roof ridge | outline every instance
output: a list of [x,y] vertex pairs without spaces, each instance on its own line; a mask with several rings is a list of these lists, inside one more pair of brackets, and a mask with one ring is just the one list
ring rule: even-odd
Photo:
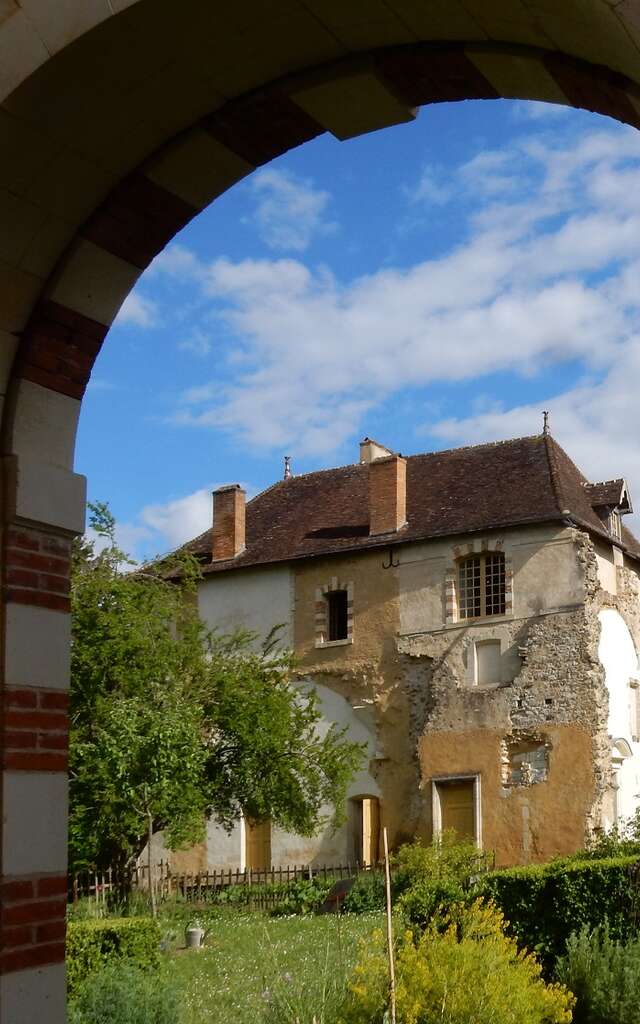
[[560,475],[556,459],[555,442],[549,434],[542,435],[544,441],[549,471],[550,480],[553,494],[557,504],[558,512],[562,513],[567,510],[567,503],[562,501],[562,489],[560,481]]
[[467,445],[446,449],[441,449],[429,452],[422,452],[411,455],[403,456],[407,459],[416,458],[421,458],[433,456],[446,455],[456,452],[460,452],[474,450],[484,448],[493,448],[513,444],[524,441],[528,441],[539,440],[542,435],[526,435],[519,437],[493,441],[481,442],[471,445]]
[[[541,435],[524,435],[520,437],[483,442],[471,445],[465,445],[447,449],[439,449],[434,451],[420,452],[402,456],[408,460],[418,458],[432,457],[450,454],[454,452],[461,452],[485,448],[492,448],[509,445],[524,441],[540,440]],[[361,467],[366,464],[357,462],[344,464],[340,466],[308,471],[304,473],[292,474],[290,480],[294,480],[315,475],[334,472],[338,470]],[[278,486],[286,481],[280,480],[270,487]],[[266,493],[267,489],[260,494]],[[251,500],[255,500],[256,495]]]
[[[291,477],[286,480],[278,480],[259,494],[263,494],[274,487],[307,477],[314,475],[336,472],[338,470],[354,468],[359,468],[365,465],[365,463],[349,463],[333,467],[327,467],[323,469],[311,470],[304,473],[292,473]],[[255,495],[252,501],[260,495]]]

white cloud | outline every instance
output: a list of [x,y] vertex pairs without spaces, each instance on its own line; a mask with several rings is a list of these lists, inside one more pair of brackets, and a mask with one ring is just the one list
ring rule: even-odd
[[[505,150],[483,152],[450,173],[452,194],[467,201],[467,237],[443,256],[401,268],[386,268],[344,283],[325,268],[308,265],[299,258],[216,260],[206,266],[186,249],[167,250],[163,270],[176,276],[191,275],[209,312],[242,355],[223,378],[214,371],[184,393],[174,421],[184,424],[223,429],[258,449],[280,447],[299,455],[331,453],[362,427],[367,412],[406,388],[424,388],[433,382],[477,381],[496,371],[531,375],[568,360],[582,360],[587,371],[605,378],[625,357],[640,329],[640,295],[637,285],[640,257],[640,190],[631,187],[640,171],[640,138],[634,131],[597,129],[574,140],[546,134],[520,136]],[[490,410],[449,429],[462,441],[475,438],[473,422],[506,436],[517,424]],[[438,170],[428,169],[417,189],[429,181],[422,201],[445,202]],[[575,398],[571,409],[584,417],[587,406]],[[533,410],[525,409],[520,418],[529,420]]]
[[204,269],[201,262],[195,253],[179,243],[172,243],[154,258],[147,271],[147,275],[156,275],[165,274],[177,279],[198,279],[202,274]]
[[139,515],[139,519],[144,529],[163,543],[165,548],[173,549],[204,532],[212,523],[212,488],[205,487],[185,496],[171,500],[163,504],[152,504],[144,506]]
[[484,411],[465,417],[444,419],[429,427],[429,433],[444,443],[452,445],[474,443],[539,433],[542,425],[542,408],[550,410],[550,426],[552,434],[565,448],[582,471],[593,481],[625,476],[630,481],[632,496],[640,496],[640,452],[636,439],[640,431],[640,404],[637,400],[637,382],[640,377],[640,336],[635,336],[628,341],[602,381],[582,383],[564,393],[552,394],[540,402]]
[[513,105],[513,116],[515,121],[533,121],[537,122],[547,120],[556,121],[566,116],[572,112],[572,108],[565,105],[540,101],[531,100],[529,101],[519,101]]
[[331,199],[330,193],[315,187],[311,181],[298,177],[291,172],[274,168],[269,168],[255,174],[250,181],[249,188],[255,202],[254,221],[263,240],[274,251],[302,252],[308,248],[316,235],[326,235],[337,230],[337,224],[327,216],[327,208]]
[[196,327],[184,338],[178,344],[178,349],[190,352],[197,356],[202,357],[208,355],[212,347],[212,340],[210,332],[205,331],[200,328]]
[[438,206],[447,204],[453,197],[455,193],[451,182],[446,180],[443,168],[429,164],[424,167],[416,187],[412,190],[404,189],[411,203],[418,204],[425,203]]
[[156,323],[158,310],[157,302],[134,290],[127,295],[119,311],[115,321],[118,325],[129,324],[139,327],[151,327]]
[[[213,483],[188,494],[170,499],[163,503],[154,503],[143,506],[132,521],[118,522],[116,526],[116,541],[119,547],[137,562],[174,550],[207,530],[212,525],[213,505],[212,493],[222,483]],[[87,531],[87,537],[94,542],[97,553],[107,545],[90,527]],[[249,500],[258,490],[250,484],[242,484]]]

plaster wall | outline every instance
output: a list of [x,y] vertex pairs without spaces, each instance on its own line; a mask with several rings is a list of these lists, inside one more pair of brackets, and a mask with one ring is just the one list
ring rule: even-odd
[[[314,687],[319,698],[322,720],[318,726],[318,733],[324,736],[334,722],[338,729],[346,728],[350,740],[365,745],[365,751],[360,769],[351,780],[347,792],[347,800],[354,797],[370,796],[381,797],[380,787],[368,768],[377,753],[375,717],[371,704],[349,700],[340,694],[313,679],[308,679],[301,683],[302,687]],[[305,864],[318,865],[343,864],[354,860],[353,839],[347,804],[346,821],[334,831],[330,824],[316,836],[307,838],[274,828],[272,835],[272,858],[275,864]],[[332,808],[327,806],[322,810],[327,819],[332,815]]]
[[612,595],[617,595],[617,577],[616,564],[613,545],[608,545],[602,542],[595,542],[594,549],[598,571],[598,578],[601,588]]
[[635,646],[628,626],[618,611],[612,608],[607,608],[599,611],[600,635],[598,647],[598,656],[605,670],[605,683],[609,697],[608,732],[613,739],[622,738],[631,744],[634,731],[632,727],[632,703],[633,691],[629,684],[631,680],[635,681],[640,680],[640,674]]
[[428,839],[431,833],[431,800],[433,779],[476,773],[480,776],[482,834],[482,848],[496,852],[497,866],[540,861],[575,850],[584,843],[586,819],[590,810],[593,789],[592,740],[589,731],[578,726],[549,724],[543,730],[550,747],[548,780],[530,786],[506,786],[501,772],[503,738],[510,725],[505,716],[502,727],[426,732],[418,745],[424,796],[424,816],[420,831]]
[[[483,534],[475,543],[475,550],[479,552],[484,541],[490,548],[502,541],[502,549],[511,563],[514,576],[513,591],[513,617],[523,617],[533,615],[545,610],[576,606],[585,598],[581,571],[576,559],[572,531],[554,526],[543,526]],[[472,537],[435,540],[404,546],[398,549],[400,634],[408,634],[442,628],[445,623],[445,573],[455,565],[456,551],[464,554]],[[468,629],[468,623],[454,624]]]
[[637,704],[638,690],[630,684],[640,682],[640,674],[636,650],[630,630],[622,615],[615,608],[605,608],[599,612],[600,636],[598,647],[598,655],[605,672],[605,680],[609,701],[607,726],[612,748],[612,798],[605,809],[603,825],[609,827],[619,820],[632,816],[640,805],[640,745],[637,741],[638,719]]
[[[368,768],[377,751],[377,743],[374,715],[370,705],[362,703],[356,707],[344,697],[312,679],[303,679],[298,684],[302,690],[314,686],[319,699],[322,720],[318,725],[319,735],[325,735],[333,723],[338,729],[347,728],[349,737],[352,741],[363,744],[365,748],[361,769],[354,775],[348,788],[347,797],[380,796],[379,786]],[[229,833],[214,821],[208,821],[204,843],[182,851],[168,851],[161,832],[153,838],[153,858],[155,863],[168,860],[175,872],[194,872],[224,869],[245,870],[244,828],[241,821]],[[352,830],[347,812],[346,821],[334,831],[329,823],[314,837],[305,837],[274,827],[271,840],[272,864],[277,867],[298,864],[324,865],[344,864],[354,859]],[[326,805],[321,814],[329,820],[334,810]],[[140,859],[140,863],[146,863],[146,847]]]
[[[370,760],[375,757],[376,749],[375,727],[371,708],[365,704],[356,708],[346,699],[326,686],[305,679],[299,684],[302,690],[314,685],[319,698],[322,720],[318,725],[318,733],[324,736],[333,723],[340,729],[347,727],[350,740],[366,745],[361,769],[355,774],[348,788],[347,797],[381,795],[377,783],[368,770]],[[316,836],[305,837],[274,827],[271,840],[272,862],[275,867],[298,864],[325,865],[346,863],[351,857],[352,837],[348,820],[335,831],[329,825]],[[244,867],[244,837],[241,823],[229,834],[216,824],[210,821],[207,828],[206,861],[207,869]],[[334,810],[326,805],[322,813],[328,819]]]
[[[494,621],[487,619],[409,634],[398,639],[398,652],[404,659],[403,682],[411,703],[410,721],[419,763],[419,794],[410,808],[413,830],[428,840],[433,833],[432,802],[434,779],[469,775],[480,777],[482,844],[495,852],[498,866],[540,860],[574,851],[584,843],[590,828],[597,824],[608,775],[609,749],[606,737],[607,696],[597,655],[598,621],[589,603],[600,594],[595,554],[589,540],[578,531],[542,530],[504,536],[504,549],[514,566],[515,615]],[[509,752],[520,743],[543,747],[546,752],[547,774],[542,780],[513,781]],[[500,640],[500,676],[493,685],[478,686],[473,679],[473,649],[477,640]]]
[[241,628],[256,634],[255,646],[258,650],[262,642],[274,626],[282,625],[279,636],[284,646],[291,647],[293,640],[292,619],[293,603],[291,570],[286,566],[278,566],[211,574],[198,588],[198,603],[200,616],[210,627],[214,627],[221,633],[228,633]]
[[[295,567],[295,645],[301,672],[353,704],[369,706],[376,723],[376,750],[369,766],[370,774],[377,784],[380,800],[380,825],[389,828],[390,842],[395,843],[412,835],[410,810],[417,790],[415,743],[410,721],[411,711],[408,691],[403,682],[401,661],[396,646],[399,623],[399,570],[397,566],[398,548],[393,550],[393,564],[388,568],[390,556],[389,548],[308,561]],[[315,606],[317,591],[334,577],[353,586],[353,643],[334,646],[316,647]]]

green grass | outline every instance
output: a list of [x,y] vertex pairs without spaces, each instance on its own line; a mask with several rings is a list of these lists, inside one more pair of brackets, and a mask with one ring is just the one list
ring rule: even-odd
[[172,956],[172,971],[184,986],[183,1020],[196,1024],[259,1024],[263,1021],[311,1024],[314,1014],[319,1024],[332,1024],[332,1008],[337,1004],[346,976],[359,957],[359,939],[382,925],[382,915],[307,916],[270,919],[259,914],[245,915],[234,913],[211,921],[204,949],[196,952],[175,952]]

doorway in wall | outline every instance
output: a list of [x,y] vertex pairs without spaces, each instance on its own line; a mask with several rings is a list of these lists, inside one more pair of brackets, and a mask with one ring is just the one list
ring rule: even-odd
[[267,819],[262,821],[253,821],[248,819],[245,823],[245,862],[247,870],[258,871],[267,871],[271,866],[271,821]]
[[479,779],[476,775],[470,777],[434,780],[433,787],[433,810],[434,836],[446,830],[454,830],[461,839],[470,839],[480,845]]
[[356,862],[364,866],[367,866],[378,863],[379,857],[380,812],[378,797],[354,798],[351,803],[352,835],[352,854]]

